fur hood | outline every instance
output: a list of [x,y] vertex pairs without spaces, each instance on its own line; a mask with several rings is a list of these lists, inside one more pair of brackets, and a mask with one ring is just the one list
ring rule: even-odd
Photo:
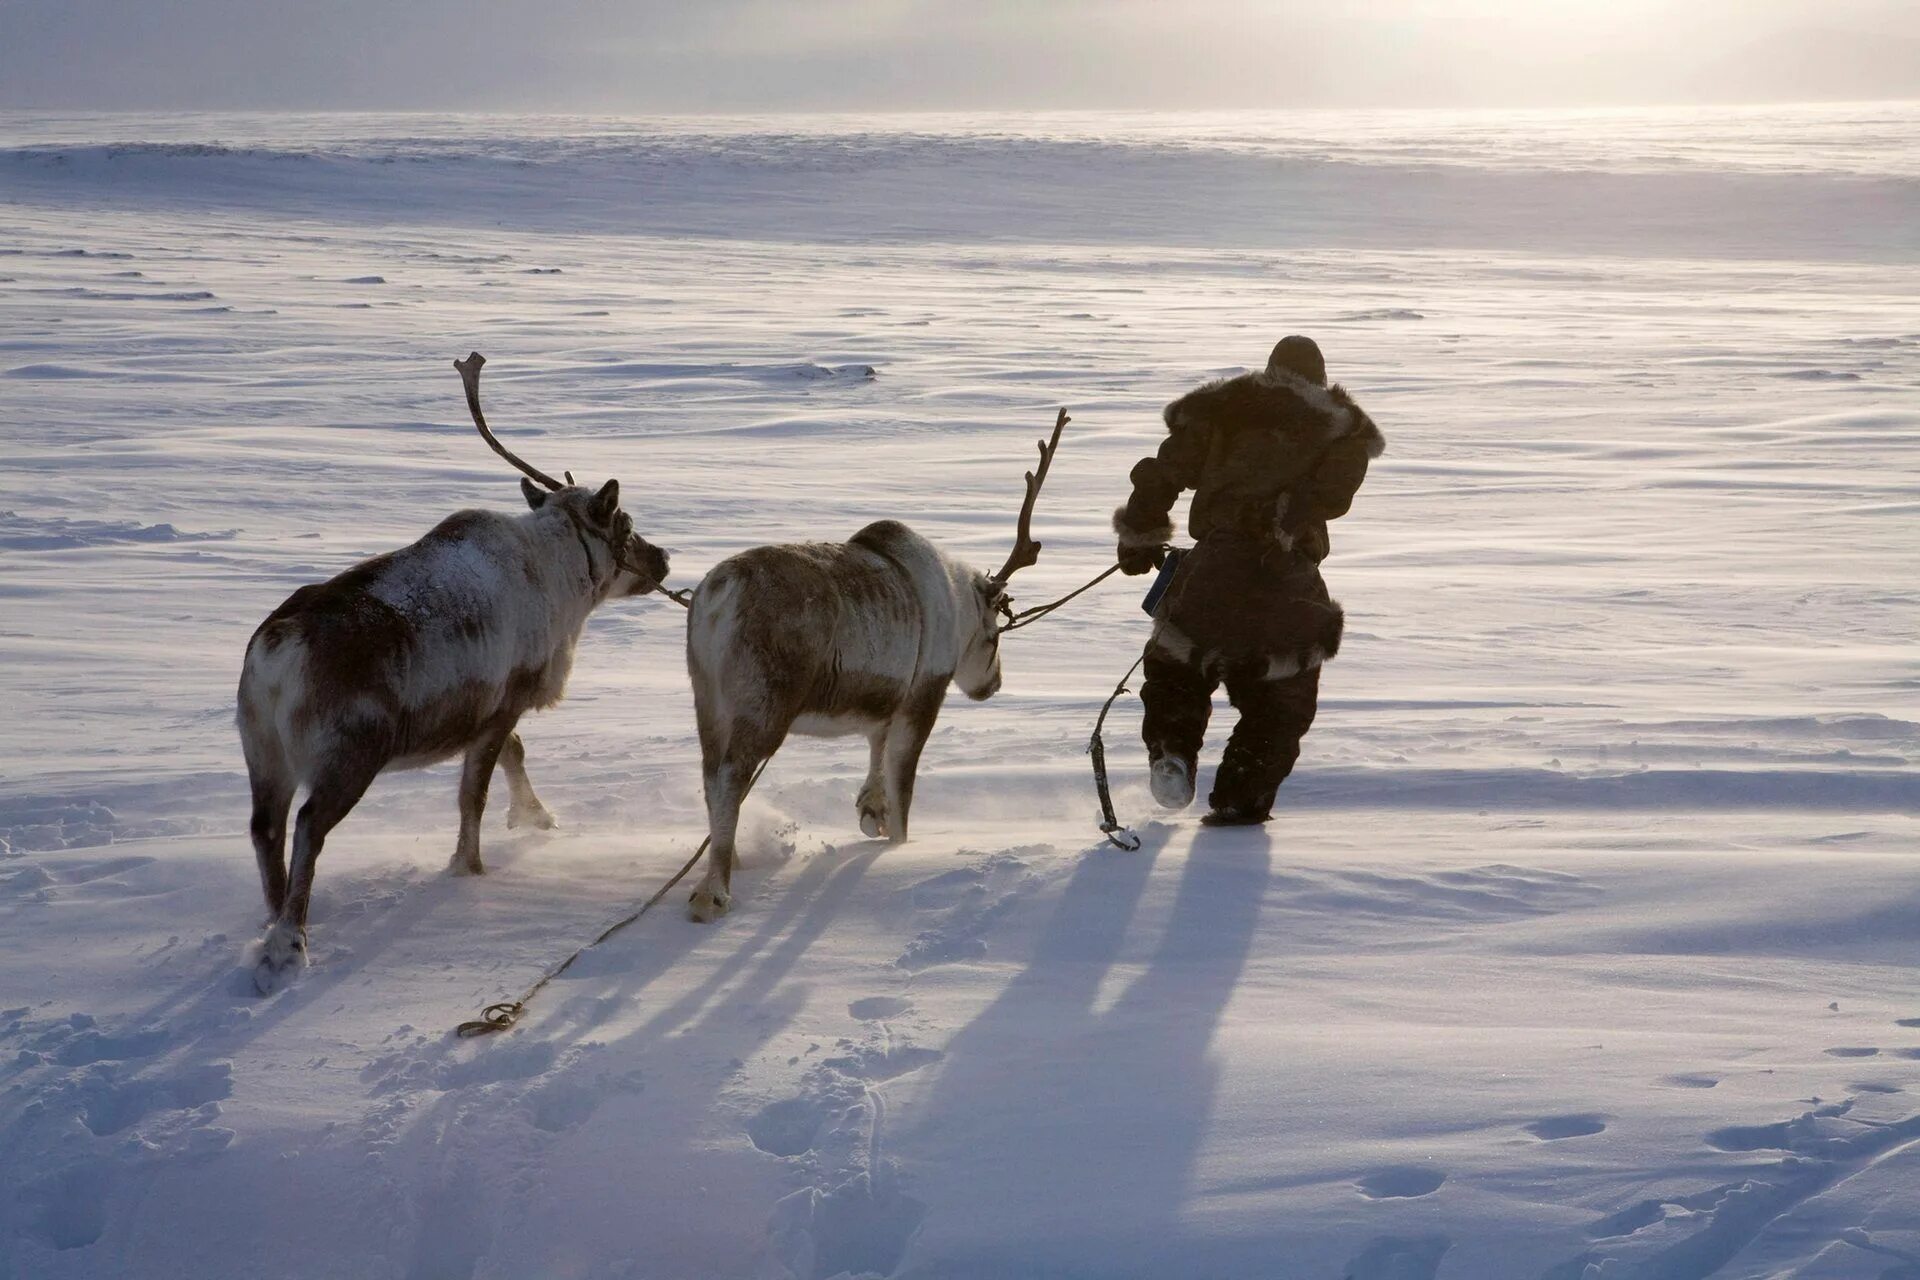
[[1213,381],[1169,403],[1163,414],[1168,431],[1176,434],[1189,427],[1237,428],[1258,426],[1313,430],[1316,444],[1356,435],[1363,437],[1369,458],[1378,458],[1384,452],[1385,438],[1374,423],[1339,384],[1326,388],[1287,370],[1270,368]]

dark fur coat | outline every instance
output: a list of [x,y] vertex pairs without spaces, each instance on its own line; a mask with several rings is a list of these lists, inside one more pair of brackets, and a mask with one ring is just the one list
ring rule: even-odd
[[1195,490],[1188,525],[1197,542],[1218,529],[1275,539],[1318,563],[1330,550],[1327,522],[1346,513],[1370,462],[1384,451],[1384,436],[1341,386],[1326,387],[1285,370],[1271,368],[1209,383],[1170,403],[1164,413],[1168,434],[1155,456],[1143,459],[1131,470],[1132,495],[1113,517],[1122,548],[1159,545],[1173,540],[1171,509],[1183,489]]

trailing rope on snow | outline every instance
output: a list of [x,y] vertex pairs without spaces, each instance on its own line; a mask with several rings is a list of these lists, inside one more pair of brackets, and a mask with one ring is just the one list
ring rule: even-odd
[[[478,1019],[463,1022],[454,1029],[459,1038],[472,1038],[508,1029],[515,1025],[527,1005],[545,986],[565,973],[581,956],[639,919],[660,902],[695,866],[708,850],[711,840],[710,832],[692,855],[659,889],[636,910],[608,927],[541,977],[517,1001],[501,1002],[486,1006]],[[770,762],[770,757],[753,774],[742,793],[742,798],[751,791]]]
[[1123,850],[1134,851],[1141,847],[1140,837],[1128,827],[1118,821],[1111,798],[1102,734],[1107,714],[1120,696],[1128,691],[1127,685],[1144,660],[1144,650],[1128,669],[1102,707],[1093,730],[1088,749],[1091,759],[1101,810],[1099,827],[1110,843]]
[[[1106,717],[1119,697],[1128,691],[1128,683],[1143,663],[1147,652],[1144,648],[1104,703],[1095,723],[1088,749],[1090,755],[1101,809],[1099,827],[1110,843],[1123,850],[1134,851],[1141,847],[1140,838],[1128,827],[1118,821],[1112,801],[1102,733]],[[1142,603],[1143,611],[1156,617],[1159,604],[1170,585],[1186,552],[1183,548],[1167,545],[1161,547],[1160,571]]]

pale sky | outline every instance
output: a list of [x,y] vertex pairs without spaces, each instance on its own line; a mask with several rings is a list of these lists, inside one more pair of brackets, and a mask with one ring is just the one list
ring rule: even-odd
[[1606,105],[1920,97],[1920,4],[1910,0],[1118,0],[316,0],[0,0],[0,107],[79,109],[425,109],[686,112],[812,110]]

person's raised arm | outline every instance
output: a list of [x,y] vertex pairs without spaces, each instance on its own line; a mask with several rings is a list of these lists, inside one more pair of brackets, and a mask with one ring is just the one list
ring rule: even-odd
[[1162,562],[1164,546],[1175,536],[1170,512],[1182,491],[1197,486],[1207,450],[1208,429],[1199,425],[1185,425],[1171,431],[1154,456],[1141,459],[1129,473],[1133,489],[1128,501],[1114,512],[1113,526],[1118,537],[1117,557],[1123,572],[1132,575],[1144,574]]

